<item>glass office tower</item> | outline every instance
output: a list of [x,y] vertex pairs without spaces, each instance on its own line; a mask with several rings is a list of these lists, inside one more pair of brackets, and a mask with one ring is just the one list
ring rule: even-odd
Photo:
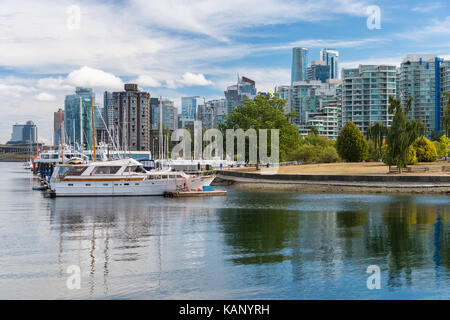
[[320,53],[321,59],[328,67],[329,65],[329,78],[332,79],[338,79],[339,77],[339,71],[338,67],[339,53],[337,50],[333,49],[322,49]]
[[309,63],[309,49],[307,48],[303,48],[297,47],[292,49],[292,53],[291,76],[291,85],[295,82],[300,81],[302,81],[306,80],[306,69]]
[[67,143],[74,146],[91,149],[93,145],[92,124],[92,104],[91,100],[92,98],[95,105],[95,95],[92,88],[87,88],[77,87],[75,93],[75,94],[65,96],[64,113],[64,126],[63,130],[65,135],[67,135],[68,139]]

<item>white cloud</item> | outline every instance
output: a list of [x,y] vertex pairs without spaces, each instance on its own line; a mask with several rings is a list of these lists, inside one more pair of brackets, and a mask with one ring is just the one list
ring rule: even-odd
[[10,97],[17,98],[21,96],[21,94],[26,93],[33,92],[35,89],[31,87],[27,87],[20,85],[14,85],[0,84],[0,96]]
[[56,96],[45,92],[42,92],[35,96],[35,97],[37,100],[42,101],[54,101],[56,98]]
[[48,78],[43,78],[39,79],[36,86],[39,88],[43,89],[58,90],[72,90],[75,88],[72,86],[67,84],[64,78],[62,77],[56,77],[58,78],[50,77],[46,77]]
[[196,74],[195,74],[189,72],[185,73],[184,73],[179,81],[179,83],[187,86],[207,86],[212,84],[212,82],[211,81],[206,79],[204,75],[200,73]]
[[83,66],[82,68],[73,71],[69,73],[65,82],[74,86],[79,86],[97,88],[101,88],[116,89],[118,90],[123,89],[123,81],[119,78],[112,74],[104,71],[86,66]]
[[329,19],[338,14],[358,16],[364,16],[368,2],[353,0],[305,0],[301,1],[283,0],[229,0],[225,1],[215,0],[199,0],[195,1],[183,0],[132,0],[130,2],[134,11],[149,24],[155,24],[167,28],[210,36],[222,41],[229,41],[229,35],[247,27],[270,25],[303,21],[315,21]]
[[160,87],[161,85],[161,83],[159,81],[152,77],[148,75],[141,75],[136,79],[129,82],[136,83],[141,86],[146,87]]

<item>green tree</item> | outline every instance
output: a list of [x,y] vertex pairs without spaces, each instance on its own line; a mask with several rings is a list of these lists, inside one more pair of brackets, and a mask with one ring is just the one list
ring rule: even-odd
[[449,146],[449,142],[450,142],[449,138],[445,135],[444,135],[440,137],[439,145],[437,151],[438,155],[442,157],[447,157],[450,151]]
[[359,129],[354,123],[348,122],[344,127],[340,133],[337,140],[336,144],[338,153],[340,157],[346,161],[351,162],[359,162],[368,158],[368,142]]
[[319,135],[319,131],[318,130],[315,126],[311,126],[310,131],[311,134],[315,135]]
[[383,124],[379,121],[374,124],[373,124],[368,127],[366,135],[368,139],[373,145],[374,152],[371,153],[371,155],[374,159],[375,160],[381,159],[382,155],[382,150],[383,142],[387,134],[388,130],[388,128]]
[[[273,95],[269,93],[266,95],[258,94],[255,98],[251,100],[244,97],[244,104],[233,109],[231,113],[226,116],[223,122],[218,125],[225,137],[226,129],[241,129],[245,131],[249,129],[255,129],[258,134],[258,129],[268,129],[266,130],[279,129],[279,153],[280,161],[284,161],[289,152],[296,149],[299,144],[300,138],[299,132],[295,125],[291,124],[289,120],[289,115],[284,115],[284,107],[287,101],[279,98],[277,93]],[[259,164],[259,146],[260,142],[258,142],[258,154],[257,167]],[[268,140],[271,135],[269,130],[268,134]],[[270,140],[268,143],[270,153]],[[248,149],[248,140],[247,143],[246,150]]]
[[410,98],[406,101],[406,105],[402,108],[400,100],[393,97],[394,96],[389,96],[389,113],[394,114],[394,117],[391,126],[388,130],[387,139],[387,145],[388,145],[384,159],[386,164],[390,166],[395,165],[398,169],[400,174],[402,169],[407,167],[411,157],[409,148],[417,137],[422,136],[425,129],[420,119],[417,121],[408,118],[408,113],[410,112],[412,104],[412,98]]
[[417,160],[420,162],[433,162],[437,160],[437,154],[436,149],[433,143],[429,140],[423,136],[418,138],[414,141],[413,146],[416,152]]
[[450,136],[450,92],[445,92],[444,94],[447,100],[447,102],[444,108],[443,113],[441,120],[442,122],[441,126],[443,131],[445,135]]

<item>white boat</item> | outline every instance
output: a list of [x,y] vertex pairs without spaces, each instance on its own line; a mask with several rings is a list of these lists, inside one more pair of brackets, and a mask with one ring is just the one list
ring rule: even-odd
[[32,165],[30,161],[26,162],[24,162],[23,165],[23,169],[26,170],[30,170],[32,169]]
[[183,172],[176,172],[169,170],[146,171],[141,163],[133,159],[129,158],[125,159],[99,162],[94,162],[87,164],[81,159],[72,160],[65,164],[56,165],[50,180],[49,186],[53,194],[58,197],[65,196],[141,196],[162,195],[166,192],[173,192],[183,190],[197,190],[210,185],[216,176],[196,176],[188,175]]

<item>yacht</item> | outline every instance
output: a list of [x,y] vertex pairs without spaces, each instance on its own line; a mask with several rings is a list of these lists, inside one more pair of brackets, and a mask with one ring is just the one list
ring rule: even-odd
[[173,171],[169,168],[165,170],[147,171],[141,163],[131,158],[108,161],[86,163],[80,158],[73,158],[65,164],[60,164],[56,165],[50,179],[49,186],[53,195],[58,197],[71,196],[141,196],[162,195],[166,192],[200,190],[205,186],[209,186],[216,176],[210,175],[189,175],[183,172],[177,172]]

